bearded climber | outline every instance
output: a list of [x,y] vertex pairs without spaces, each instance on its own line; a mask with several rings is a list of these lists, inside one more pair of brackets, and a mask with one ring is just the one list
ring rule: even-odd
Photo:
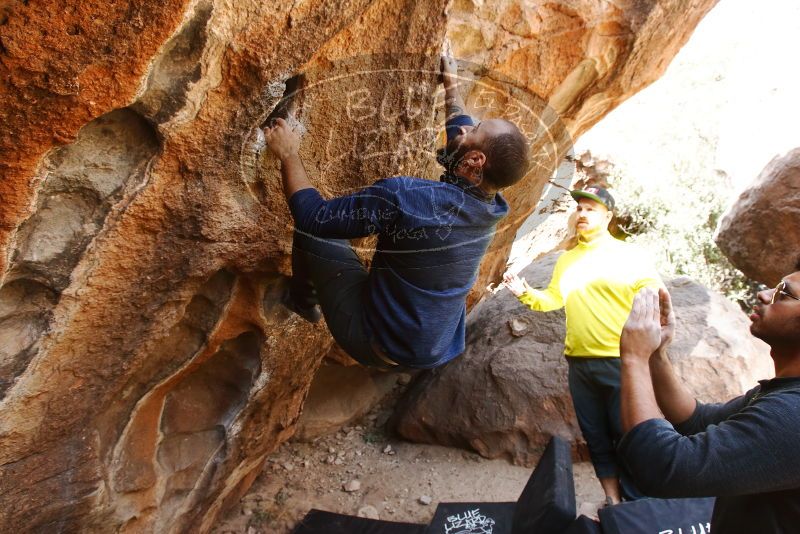
[[[466,297],[476,279],[480,263],[495,232],[496,223],[506,215],[509,207],[499,191],[520,181],[527,172],[529,165],[527,140],[514,124],[498,118],[476,122],[464,112],[464,103],[457,90],[457,64],[452,58],[442,58],[441,70],[445,93],[447,142],[443,161],[447,168],[440,181],[405,176],[382,179],[354,194],[325,200],[309,180],[298,152],[299,136],[281,119],[264,131],[268,147],[280,159],[283,190],[295,223],[293,238],[292,278],[283,304],[309,322],[317,322],[323,315],[331,334],[341,348],[361,364],[374,367],[435,368],[463,353],[465,346]],[[376,234],[379,238],[370,269],[366,270],[347,240]]]

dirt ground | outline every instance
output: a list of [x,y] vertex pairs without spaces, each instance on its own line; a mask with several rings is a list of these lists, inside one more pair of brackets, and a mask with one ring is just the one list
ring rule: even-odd
[[[438,446],[409,443],[389,435],[383,430],[391,411],[396,392],[359,421],[330,436],[322,437],[311,443],[289,442],[283,444],[271,457],[246,496],[222,518],[214,530],[214,534],[287,534],[311,508],[392,521],[427,523],[431,521],[438,502],[480,501],[491,502],[516,501],[533,469],[512,465],[503,460],[488,460],[468,451]],[[594,515],[604,495],[589,462],[574,464],[577,506],[579,513]]]

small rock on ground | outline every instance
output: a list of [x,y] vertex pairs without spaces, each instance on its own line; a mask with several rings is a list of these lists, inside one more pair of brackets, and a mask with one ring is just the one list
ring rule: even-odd
[[361,486],[361,482],[355,479],[343,484],[343,490],[347,492],[355,492],[360,490]]
[[370,505],[365,505],[359,509],[357,513],[358,517],[362,517],[370,519],[375,519],[375,520],[379,519],[379,515],[378,510],[374,507]]

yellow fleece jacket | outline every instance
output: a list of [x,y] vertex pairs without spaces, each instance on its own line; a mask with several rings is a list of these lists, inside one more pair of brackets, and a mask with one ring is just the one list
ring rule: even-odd
[[518,299],[534,311],[549,311],[566,307],[566,327],[565,354],[569,356],[596,357],[619,357],[619,345],[621,332],[630,312],[635,294],[644,287],[658,287],[664,286],[654,266],[645,253],[635,245],[615,239],[608,232],[589,243],[579,241],[578,245],[560,256],[555,266],[549,286],[544,290],[527,291]]

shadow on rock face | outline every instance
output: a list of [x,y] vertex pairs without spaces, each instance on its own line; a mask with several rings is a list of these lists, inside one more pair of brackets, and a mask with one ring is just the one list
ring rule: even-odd
[[21,375],[38,350],[41,337],[48,329],[53,310],[88,246],[106,224],[106,219],[119,201],[144,180],[147,165],[159,148],[155,131],[137,114],[125,108],[107,114],[85,125],[73,144],[53,151],[43,164],[43,184],[33,213],[19,228],[4,285],[0,286],[0,399],[16,377]]
[[[230,427],[245,405],[261,369],[261,351],[264,341],[262,334],[250,331],[224,342],[214,354],[198,365],[189,365],[160,385],[137,407],[118,449],[114,479],[114,489],[125,496],[122,500],[139,507],[157,506],[161,512],[149,527],[159,531],[169,530],[171,521],[179,517],[191,517],[194,504],[206,497],[219,465],[226,458]],[[135,529],[136,518],[132,517],[130,527]]]
[[[188,505],[186,499],[190,493],[198,491],[202,494],[215,471],[215,458],[225,456],[226,432],[234,419],[244,406],[261,367],[260,348],[263,343],[262,336],[253,332],[248,332],[223,344],[219,351],[187,377],[166,396],[161,423],[162,438],[157,455],[162,477],[166,478],[166,487],[160,506],[175,509]],[[165,512],[160,515],[165,518],[173,515]]]
[[200,60],[207,41],[207,26],[213,12],[213,5],[209,0],[202,0],[195,8],[194,14],[177,35],[176,35],[165,45],[163,53],[153,67],[148,78],[146,91],[133,107],[156,124],[165,123],[184,107],[191,84],[201,79],[202,69]]

